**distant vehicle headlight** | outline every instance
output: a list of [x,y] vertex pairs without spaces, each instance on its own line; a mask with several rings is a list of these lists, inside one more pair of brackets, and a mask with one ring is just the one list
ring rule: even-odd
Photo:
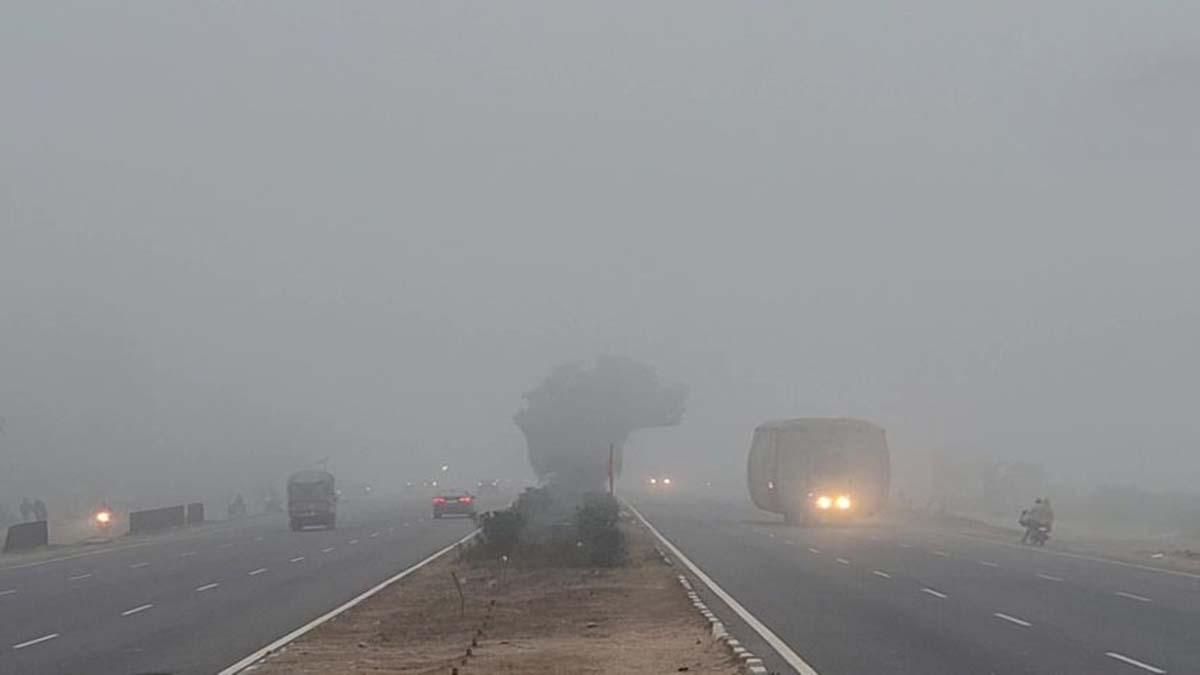
[[817,498],[816,503],[817,507],[822,510],[828,510],[833,504],[833,500],[829,497],[824,495]]
[[95,517],[97,521],[102,524],[106,524],[110,522],[111,518],[111,514],[106,511],[102,511],[97,513]]
[[845,510],[849,509],[852,505],[852,501],[849,497],[845,495],[841,495],[835,500],[835,504],[837,508],[841,510]]
[[656,478],[650,478],[649,480],[650,484],[654,485],[658,482]]
[[669,478],[664,478],[662,482],[666,485],[670,485],[671,483],[671,479]]

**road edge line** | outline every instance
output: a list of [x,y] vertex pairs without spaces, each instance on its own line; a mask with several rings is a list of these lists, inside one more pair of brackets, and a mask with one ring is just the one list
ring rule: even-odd
[[752,629],[770,645],[780,657],[800,675],[820,675],[780,638],[715,582],[663,535],[628,501],[622,500],[630,510],[650,532],[714,594],[718,597]]
[[235,675],[257,663],[267,656],[292,642],[318,627],[361,603],[470,540],[479,534],[482,529],[476,529],[462,538],[371,588],[358,596],[270,643],[222,670],[216,675]]

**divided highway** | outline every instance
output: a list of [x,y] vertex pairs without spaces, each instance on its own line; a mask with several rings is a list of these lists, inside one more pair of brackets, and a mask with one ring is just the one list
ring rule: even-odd
[[[950,675],[1003,673],[1113,675],[1200,673],[1200,576],[1154,570],[965,536],[951,531],[876,522],[808,528],[786,526],[743,502],[716,503],[644,498],[632,502],[657,530],[821,675],[894,674]],[[716,602],[709,605],[744,641],[756,642],[752,631]],[[793,671],[762,644],[753,648],[774,671]]]
[[337,530],[289,531],[286,517],[261,517],[144,540],[144,545],[95,551],[80,557],[39,561],[19,566],[0,566],[0,672],[26,675],[72,673],[95,675],[143,673],[212,674],[469,533],[474,525],[467,519],[432,520],[427,500],[381,497],[341,504]]

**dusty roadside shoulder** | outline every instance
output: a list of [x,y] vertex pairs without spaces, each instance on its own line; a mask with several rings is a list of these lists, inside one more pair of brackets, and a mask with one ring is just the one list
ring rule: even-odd
[[661,558],[649,533],[636,523],[621,524],[628,541],[628,565],[615,568],[537,567],[522,569],[503,563],[470,563],[462,556],[447,555],[311,632],[247,671],[262,674],[330,675],[334,673],[530,673],[693,673],[733,675],[742,671],[724,643],[714,638],[710,624],[697,612],[678,579],[678,572]]

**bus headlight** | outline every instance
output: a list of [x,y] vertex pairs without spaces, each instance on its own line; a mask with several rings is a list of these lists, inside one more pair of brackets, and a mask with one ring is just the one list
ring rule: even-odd
[[849,509],[852,505],[852,501],[849,497],[845,495],[840,495],[835,501],[836,507],[840,510],[845,510]]
[[833,501],[830,497],[822,495],[823,496],[818,497],[815,503],[818,508],[822,510],[827,510],[833,505]]

